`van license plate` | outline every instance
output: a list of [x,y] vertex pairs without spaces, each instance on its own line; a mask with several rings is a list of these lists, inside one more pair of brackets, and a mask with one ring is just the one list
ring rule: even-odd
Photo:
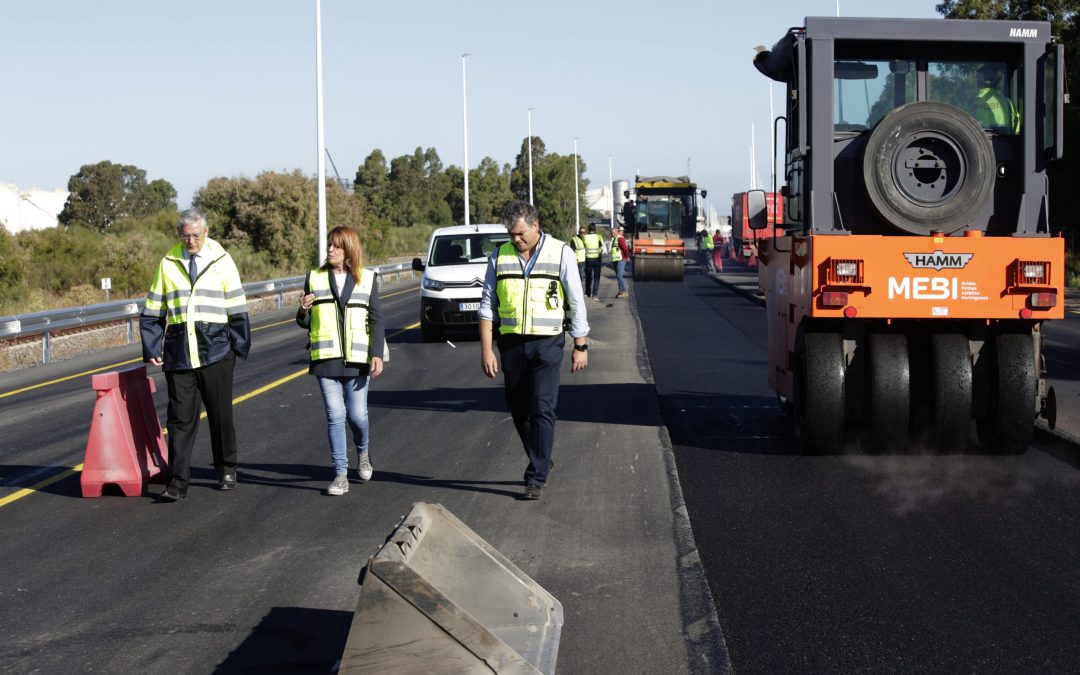
[[469,303],[460,303],[459,307],[459,311],[478,311],[480,304],[479,302],[471,302]]

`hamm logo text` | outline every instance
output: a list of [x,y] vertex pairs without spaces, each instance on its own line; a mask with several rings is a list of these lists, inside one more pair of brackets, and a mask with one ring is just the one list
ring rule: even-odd
[[904,253],[905,258],[914,269],[933,269],[939,271],[943,269],[963,269],[973,257],[973,253],[947,253],[937,250],[932,253]]

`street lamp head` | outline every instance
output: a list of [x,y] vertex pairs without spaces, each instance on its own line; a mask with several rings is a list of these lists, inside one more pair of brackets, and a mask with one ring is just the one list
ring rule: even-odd
[[473,54],[466,52],[461,55],[463,59]]

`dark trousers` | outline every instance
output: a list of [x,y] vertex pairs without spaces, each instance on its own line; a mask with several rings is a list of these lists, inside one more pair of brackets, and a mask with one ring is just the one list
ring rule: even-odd
[[584,284],[585,276],[585,262],[583,261],[577,263],[579,274],[580,279]]
[[529,461],[524,476],[524,483],[541,486],[545,484],[551,464],[556,419],[555,415],[565,340],[564,334],[548,337],[527,337],[512,335],[500,336],[497,342],[501,357],[501,365],[504,375],[504,392],[517,431]]
[[198,369],[165,372],[168,392],[167,420],[169,457],[168,486],[185,493],[189,485],[191,456],[197,433],[200,410],[200,397],[206,408],[210,429],[214,465],[220,478],[225,472],[236,473],[237,450],[232,408],[234,353],[230,351],[223,360]]
[[586,296],[597,297],[599,288],[600,278],[602,267],[601,258],[587,258],[585,264],[585,281],[584,292]]

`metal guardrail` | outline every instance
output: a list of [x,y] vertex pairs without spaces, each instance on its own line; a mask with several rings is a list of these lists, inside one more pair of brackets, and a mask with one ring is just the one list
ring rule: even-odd
[[[42,360],[48,364],[50,353],[49,345],[51,333],[73,328],[86,327],[127,320],[128,344],[135,342],[136,322],[145,302],[145,298],[114,301],[106,303],[0,317],[0,340],[36,335],[42,335]],[[278,309],[283,309],[285,292],[302,288],[306,276],[298,276],[265,281],[243,284],[245,296],[258,297],[276,293]],[[396,274],[399,281],[402,272],[412,270],[411,263],[396,263],[371,268],[381,276]]]

